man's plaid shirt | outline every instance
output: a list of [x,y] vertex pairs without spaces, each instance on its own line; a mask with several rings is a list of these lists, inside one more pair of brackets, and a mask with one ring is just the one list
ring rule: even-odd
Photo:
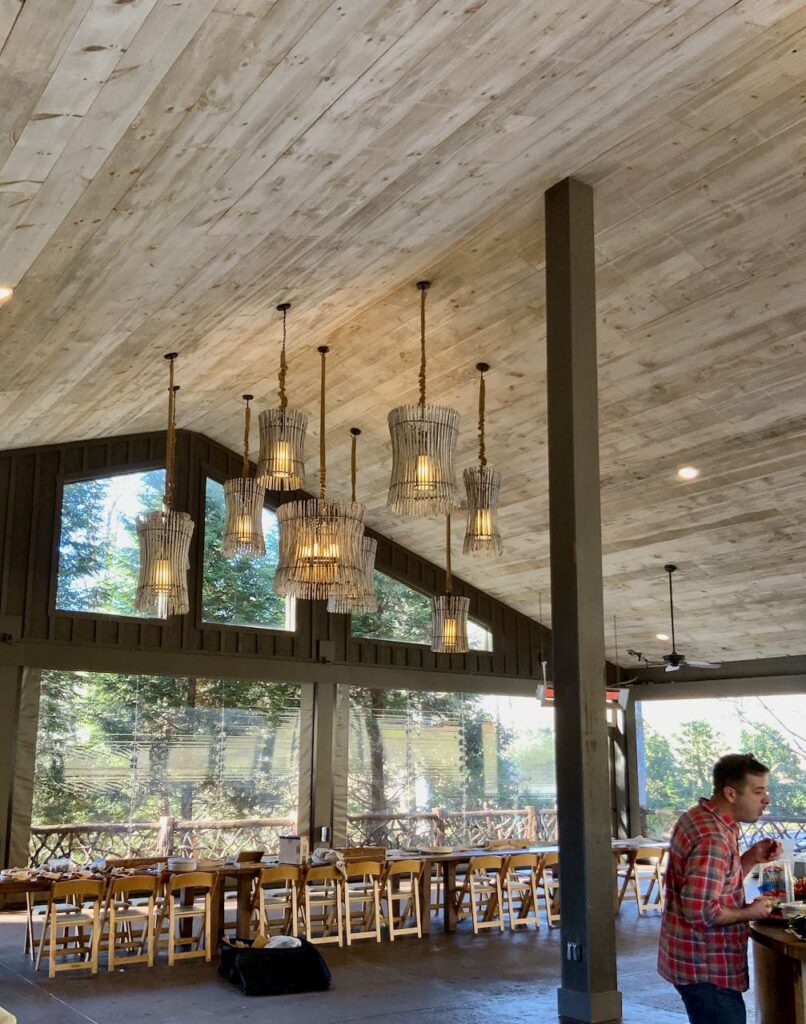
[[748,989],[747,948],[749,927],[746,921],[718,927],[715,923],[721,906],[739,908],[745,905],[743,874],[738,844],[739,826],[722,815],[707,798],[701,798],[699,803],[681,816],[672,833],[666,877],[665,905],[660,932],[658,970],[662,977],[675,984],[682,985],[706,982],[722,987],[742,991]]

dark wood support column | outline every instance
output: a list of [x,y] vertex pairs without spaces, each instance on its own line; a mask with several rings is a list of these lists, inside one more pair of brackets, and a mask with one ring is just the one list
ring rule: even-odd
[[634,836],[643,832],[643,825],[641,820],[639,775],[640,765],[639,758],[643,759],[643,748],[639,753],[638,734],[638,718],[636,702],[630,693],[630,699],[625,710],[625,728],[627,771],[627,788],[630,835]]
[[610,791],[604,685],[605,668],[602,587],[595,286],[592,188],[570,177],[556,184],[545,194],[546,236],[547,364],[553,657],[555,687],[558,818],[562,880],[562,985],[558,992],[558,1009],[563,1021],[613,1022],[621,1018],[621,994],[617,991],[615,933],[613,914]]

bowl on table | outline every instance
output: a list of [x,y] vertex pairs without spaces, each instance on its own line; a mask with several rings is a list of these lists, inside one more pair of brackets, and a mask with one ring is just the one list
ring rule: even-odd
[[167,869],[171,872],[191,872],[197,870],[197,862],[196,858],[180,856],[167,857]]

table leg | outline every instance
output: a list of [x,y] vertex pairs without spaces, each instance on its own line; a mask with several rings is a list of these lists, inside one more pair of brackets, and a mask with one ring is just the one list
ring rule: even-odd
[[237,880],[237,928],[236,933],[238,937],[247,938],[251,935],[252,885],[255,876],[247,874],[239,874]]
[[430,860],[423,860],[419,881],[420,891],[421,929],[423,936],[430,934],[431,904],[431,896],[433,864]]
[[211,934],[214,948],[213,952],[217,951],[220,943],[225,937],[224,931],[225,917],[224,905],[226,888],[224,875],[218,874],[215,879],[211,896]]
[[455,904],[456,894],[456,870],[457,866],[455,861],[444,861],[443,869],[444,931],[449,932],[455,932],[457,927],[457,909]]

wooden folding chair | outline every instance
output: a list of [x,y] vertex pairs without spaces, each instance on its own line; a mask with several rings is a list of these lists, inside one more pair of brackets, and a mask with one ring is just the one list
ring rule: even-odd
[[423,868],[423,862],[414,858],[405,860],[391,860],[387,862],[383,882],[385,909],[385,917],[391,942],[403,935],[416,934],[418,938],[422,938],[422,926],[420,896],[420,878]]
[[502,878],[505,859],[498,854],[470,857],[464,882],[456,895],[456,904],[457,915],[463,912],[468,904],[474,933],[493,928],[504,931]]
[[[53,882],[44,927],[40,939],[36,962],[37,971],[47,941],[49,964],[49,978],[53,978],[57,972],[89,968],[92,974],[98,974],[98,950],[100,935],[100,915],[104,889],[104,881],[89,879]],[[67,957],[82,956],[84,960],[60,962],[59,956]],[[85,933],[89,929],[89,941]]]
[[[180,959],[203,958],[209,962],[212,954],[211,912],[213,891],[216,881],[215,875],[209,872],[178,872],[166,883],[164,900],[159,914],[156,936],[160,937],[167,914],[168,934],[168,962],[171,967]],[[178,928],[186,921],[191,930],[188,936],[177,935]],[[189,889],[193,892],[193,901],[187,904],[182,897]],[[198,933],[193,935],[193,922],[198,922]],[[177,946],[191,946],[186,950],[177,950]],[[197,902],[201,896],[201,905]]]
[[299,931],[299,912],[298,895],[302,874],[301,869],[294,865],[279,865],[275,867],[263,868],[257,880],[252,906],[258,917],[258,934],[266,936],[281,934],[297,936]]
[[560,893],[559,854],[555,852],[543,853],[537,884],[538,895],[542,895],[548,927],[552,928],[560,923]]
[[312,943],[334,943],[343,946],[343,921],[342,886],[344,877],[340,868],[335,865],[309,866],[304,874],[302,882],[304,927],[307,940]]
[[538,891],[537,886],[542,864],[541,854],[531,853],[519,853],[507,858],[504,874],[504,885],[510,929],[515,930],[520,926],[528,926],[533,923],[536,929],[540,928],[538,905]]
[[117,954],[125,953],[121,960],[127,964],[136,963],[147,963],[149,967],[154,967],[155,947],[155,919],[156,901],[160,883],[159,879],[153,875],[144,874],[112,879],[109,890],[102,928],[107,930],[108,972],[114,971],[118,959]]
[[632,885],[637,903],[638,912],[641,917],[651,910],[662,911],[665,897],[664,862],[667,851],[662,847],[645,847],[636,851]]
[[349,947],[354,939],[372,938],[381,943],[380,881],[384,868],[379,860],[346,861],[343,888],[344,914],[346,943]]

